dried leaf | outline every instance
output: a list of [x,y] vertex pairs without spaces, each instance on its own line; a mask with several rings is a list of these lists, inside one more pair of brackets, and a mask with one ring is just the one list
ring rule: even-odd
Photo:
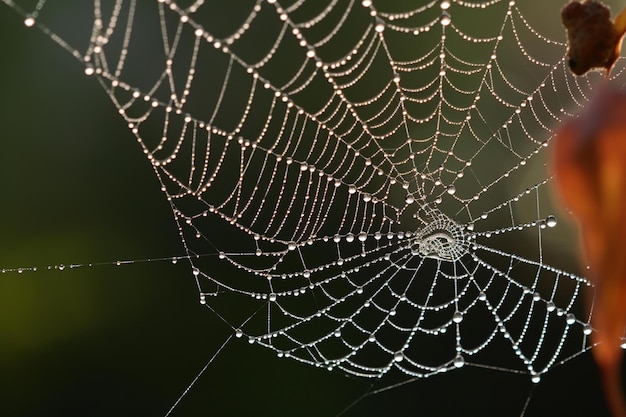
[[601,68],[605,69],[607,77],[620,54],[623,37],[626,31],[626,8],[616,17],[615,22],[610,21],[610,9],[598,0],[583,0],[582,2],[574,1],[567,4],[561,11],[562,22],[567,30],[568,40],[568,64],[572,72],[577,75],[582,75],[592,69]]
[[596,331],[592,334],[593,354],[603,374],[607,398],[615,416],[626,417],[626,410],[622,397],[620,374],[622,355],[621,340],[626,324],[626,93],[605,86],[579,117],[563,125],[556,134],[553,152],[552,166],[559,196],[579,222],[583,252],[590,267],[590,277],[595,287],[595,295],[592,325]]

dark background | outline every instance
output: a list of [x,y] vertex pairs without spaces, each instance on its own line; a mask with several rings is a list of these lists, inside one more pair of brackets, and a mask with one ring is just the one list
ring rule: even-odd
[[[230,334],[230,329],[198,304],[197,290],[186,263],[140,262],[118,267],[109,262],[121,259],[142,260],[183,254],[172,215],[149,164],[114,107],[94,78],[84,76],[82,66],[38,30],[25,28],[19,15],[1,4],[0,8],[0,268],[38,267],[38,272],[10,272],[0,275],[0,416],[163,416]],[[547,373],[536,387],[524,376],[467,366],[459,371],[414,382],[358,401],[345,416],[519,416],[531,395],[524,416],[606,416],[598,378],[588,353]],[[367,391],[371,382],[358,380],[275,357],[271,352],[242,340],[231,340],[188,393],[172,416],[335,416]],[[46,271],[48,265],[108,262],[105,266]]]

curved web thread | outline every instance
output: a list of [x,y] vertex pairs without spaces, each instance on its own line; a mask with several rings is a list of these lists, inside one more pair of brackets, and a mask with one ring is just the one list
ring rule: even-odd
[[[417,7],[398,2],[335,0],[322,2],[261,0],[235,4],[162,0],[154,2],[117,1],[113,4],[93,0],[90,30],[81,37],[45,26],[45,14],[55,3],[40,1],[33,7],[2,0],[25,16],[26,26],[36,25],[85,64],[85,73],[98,79],[149,159],[176,220],[202,303],[220,315],[237,336],[306,364],[370,378],[388,377],[402,380],[425,377],[470,364],[529,374],[535,383],[549,369],[589,349],[589,312],[581,313],[577,298],[589,282],[561,260],[549,244],[558,222],[550,202],[550,178],[544,165],[553,128],[585,104],[599,75],[573,78],[564,64],[565,44],[540,33],[531,22],[532,5],[498,0],[483,2],[437,0]],[[159,54],[145,55],[159,45]]]

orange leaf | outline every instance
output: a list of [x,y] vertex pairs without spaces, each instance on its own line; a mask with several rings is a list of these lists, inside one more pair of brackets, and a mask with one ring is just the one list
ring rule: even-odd
[[592,324],[596,331],[592,335],[594,357],[602,371],[608,398],[615,416],[626,417],[626,411],[622,397],[619,377],[622,355],[621,340],[626,324],[626,93],[614,90],[606,85],[578,118],[563,125],[556,134],[553,151],[552,166],[559,196],[579,222],[583,251],[590,267],[590,277],[595,287],[595,294]]

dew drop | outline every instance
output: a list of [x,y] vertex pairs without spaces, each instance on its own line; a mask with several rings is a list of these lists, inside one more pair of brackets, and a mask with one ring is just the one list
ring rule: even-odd
[[456,311],[453,315],[452,319],[455,323],[459,323],[463,320],[463,316],[460,311]]
[[592,329],[591,325],[587,323],[587,324],[584,325],[583,329],[583,333],[586,335],[590,335],[592,333]]
[[448,194],[452,195],[456,193],[456,187],[453,185],[449,185],[451,186],[448,186],[447,190],[446,190]]
[[27,16],[24,20],[24,24],[26,27],[30,27],[34,26],[35,22],[35,19],[31,16]]
[[569,312],[566,316],[566,322],[569,326],[570,325],[574,324],[576,320],[574,314],[570,313]]
[[404,354],[401,352],[396,352],[394,355],[394,359],[393,357],[394,362],[401,362],[404,358]]
[[447,26],[451,23],[451,19],[450,15],[446,12],[444,12],[441,17],[440,22],[442,26]]
[[553,215],[551,215],[547,217],[545,221],[547,226],[551,228],[556,226],[557,224],[557,218]]
[[237,338],[241,338],[243,335],[243,331],[240,329],[236,329],[235,333],[235,337]]
[[464,366],[465,362],[465,361],[462,355],[458,354],[455,358],[453,362],[453,363],[456,368],[460,368]]

